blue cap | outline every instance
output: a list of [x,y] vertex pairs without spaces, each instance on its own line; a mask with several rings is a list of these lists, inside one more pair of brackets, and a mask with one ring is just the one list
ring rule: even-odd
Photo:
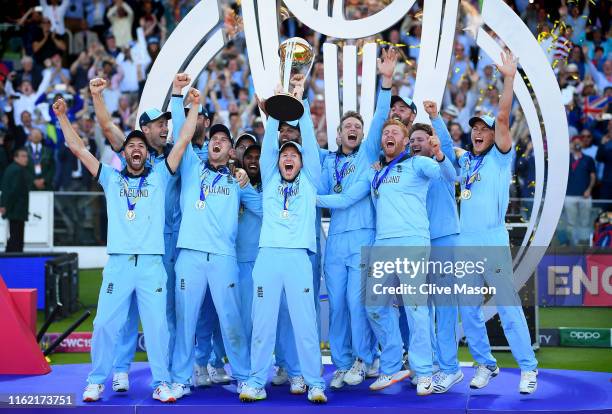
[[[207,118],[210,119],[210,117],[206,109],[200,104],[198,106],[198,115],[202,115]],[[184,108],[185,112],[186,117],[189,111],[190,107],[190,106]]]
[[142,131],[136,130],[132,130],[127,136],[123,144],[122,149],[127,145],[130,140],[135,139],[140,139],[144,142],[148,149],[148,144],[146,138],[146,137]]
[[390,105],[393,106],[396,102],[401,100],[402,101],[410,108],[415,115],[417,114],[417,108],[412,99],[406,96],[402,96],[394,95],[391,97],[391,101]]
[[473,117],[469,120],[469,124],[472,128],[477,121],[482,121],[487,127],[491,129],[495,129],[495,118],[492,117],[488,115],[480,115],[482,116],[477,116]]
[[229,129],[223,124],[215,124],[210,128],[209,132],[209,136],[211,137],[217,133],[220,132],[224,133],[227,137],[233,146],[234,143]]
[[139,119],[139,123],[140,127],[141,127],[162,117],[164,117],[167,119],[171,119],[171,112],[161,112],[158,108],[153,108],[149,109],[142,113]]
[[283,121],[279,122],[279,131],[281,126],[281,125],[286,124],[294,128],[299,129],[299,120],[295,120],[291,121]]
[[296,148],[301,155],[302,153],[302,147],[299,143],[292,141],[288,141],[284,143],[283,143],[280,148],[279,151],[279,157],[285,148],[292,146]]

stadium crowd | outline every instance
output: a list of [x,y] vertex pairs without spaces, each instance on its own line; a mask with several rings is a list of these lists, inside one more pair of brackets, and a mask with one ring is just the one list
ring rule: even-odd
[[[135,128],[138,102],[149,71],[165,41],[173,29],[195,4],[193,0],[61,0],[17,0],[3,6],[0,53],[0,179],[19,148],[24,147],[28,152],[29,187],[34,191],[99,191],[99,186],[68,148],[50,105],[60,96],[69,104],[69,118],[98,160],[119,166],[119,161],[96,121],[88,83],[97,76],[108,80],[110,86],[104,90],[104,100],[114,122],[127,133]],[[610,100],[612,96],[612,6],[607,1],[548,1],[508,0],[508,4],[520,15],[546,52],[557,76],[564,98],[571,142],[571,154],[564,222],[572,231],[561,243],[577,244],[590,238],[593,217],[582,213],[593,206],[608,210],[612,204],[591,202],[598,199],[612,200],[612,124]],[[265,129],[254,99],[254,90],[246,55],[246,44],[241,24],[240,6],[224,2],[226,32],[231,40],[200,76],[197,84],[212,122],[226,124],[234,137],[247,130],[261,140]],[[469,119],[474,113],[495,115],[502,84],[491,59],[478,48],[468,30],[478,6],[476,1],[464,1],[461,6],[451,69],[441,111],[456,146],[465,148],[469,141]],[[358,45],[373,41],[395,45],[403,56],[394,76],[393,94],[412,96],[420,45],[422,4],[420,0],[404,18],[390,29],[374,38],[360,39]],[[313,32],[286,13],[282,28],[282,37],[301,36],[317,48],[317,58],[310,75],[307,87],[317,139],[321,148],[327,146],[322,55],[322,44],[327,41],[338,42]],[[522,198],[533,198],[535,187],[535,162],[528,127],[519,105],[515,102],[511,118],[512,134],[517,153],[514,166],[515,180],[510,195]],[[346,18],[355,19],[374,13],[385,5],[381,0],[346,0]],[[528,203],[512,207],[526,218]]]

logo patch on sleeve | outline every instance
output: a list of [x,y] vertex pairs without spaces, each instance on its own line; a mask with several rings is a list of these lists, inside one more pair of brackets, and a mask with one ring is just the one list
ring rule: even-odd
[[257,289],[257,297],[259,298],[263,298],[263,288],[262,286],[258,286]]
[[112,282],[108,284],[106,293],[108,294],[112,294],[113,292],[113,288],[114,286]]

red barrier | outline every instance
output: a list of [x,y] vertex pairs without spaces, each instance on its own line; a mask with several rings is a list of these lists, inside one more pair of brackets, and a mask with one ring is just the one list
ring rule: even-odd
[[8,289],[17,311],[34,336],[36,336],[36,323],[37,319],[36,315],[37,297],[37,289]]
[[51,369],[45,359],[41,350],[36,342],[35,334],[33,334],[28,322],[24,321],[12,300],[11,296],[2,277],[0,275],[0,328],[3,334],[0,343],[0,374],[35,375],[40,375],[49,373]]

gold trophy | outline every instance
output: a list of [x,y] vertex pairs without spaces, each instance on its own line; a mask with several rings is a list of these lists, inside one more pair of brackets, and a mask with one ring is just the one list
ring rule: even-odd
[[297,37],[293,37],[282,42],[279,47],[280,65],[280,73],[282,92],[275,94],[266,101],[266,110],[270,116],[280,121],[290,121],[299,119],[303,115],[304,109],[302,103],[292,95],[292,91],[293,87],[290,82],[292,75],[301,74],[305,77],[311,70],[314,60],[314,50],[310,44],[304,39]]

